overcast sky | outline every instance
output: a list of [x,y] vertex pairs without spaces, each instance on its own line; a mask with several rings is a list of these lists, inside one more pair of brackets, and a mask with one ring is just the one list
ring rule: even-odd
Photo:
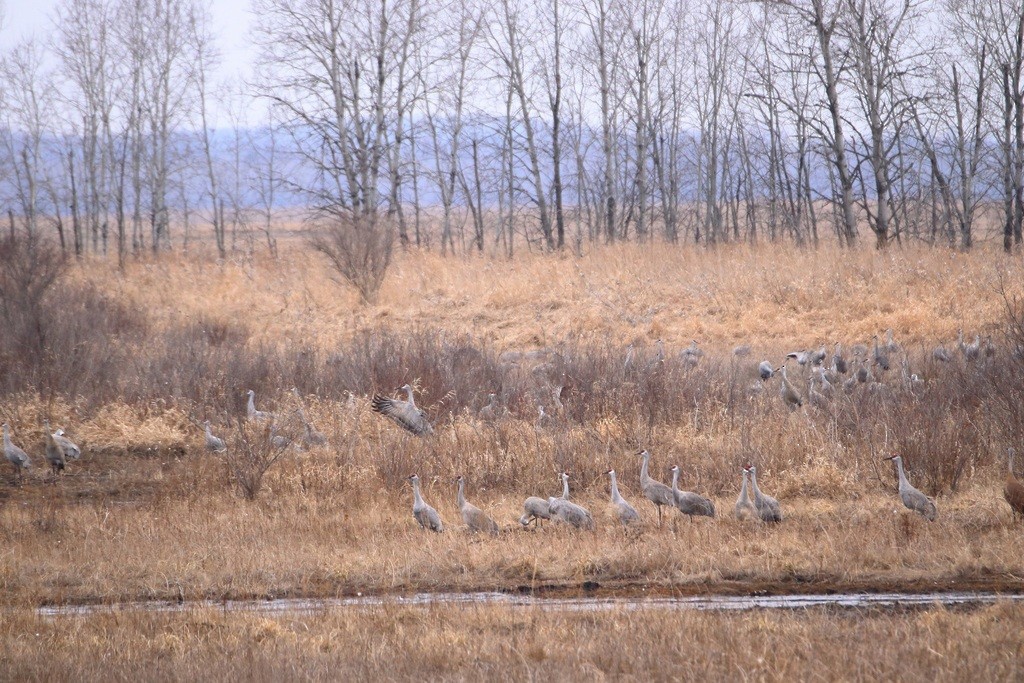
[[[214,30],[218,37],[217,45],[222,55],[221,78],[248,75],[251,62],[255,55],[249,45],[248,32],[251,21],[249,9],[249,0],[209,0],[213,18]],[[22,39],[34,35],[43,40],[52,32],[52,17],[59,0],[0,0],[3,18],[0,34],[0,50],[6,50]]]

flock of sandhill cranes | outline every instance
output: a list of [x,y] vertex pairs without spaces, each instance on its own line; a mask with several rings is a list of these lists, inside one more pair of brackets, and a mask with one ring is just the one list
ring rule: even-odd
[[[815,406],[831,398],[834,385],[840,382],[848,392],[857,385],[873,382],[871,366],[885,373],[891,367],[890,356],[901,350],[894,340],[892,330],[887,330],[884,344],[875,335],[872,348],[862,345],[854,346],[852,363],[844,357],[838,342],[826,368],[827,348],[791,352],[777,369],[767,359],[757,364],[757,375],[762,384],[778,374],[781,378],[780,396],[791,410],[804,406],[804,398],[788,378],[787,361],[792,360],[809,368],[808,398]],[[663,519],[662,507],[676,508],[681,515],[716,517],[715,503],[703,495],[678,489],[680,468],[671,466],[671,487],[649,476],[650,453],[644,449],[637,454],[641,458],[639,482],[642,495],[656,507],[659,528]],[[553,520],[580,529],[594,529],[594,518],[588,510],[569,500],[569,473],[559,475],[563,487],[561,497],[529,497],[524,502],[520,525],[540,524],[541,520]],[[759,490],[756,467],[749,464],[743,468],[740,492],[734,507],[735,517],[771,523],[781,522],[783,517],[779,501]],[[407,394],[405,400],[374,394],[370,407],[416,436],[428,436],[435,431],[425,413],[416,406],[413,387],[406,383],[399,389]],[[899,496],[904,506],[931,521],[938,517],[935,502],[909,483],[899,454],[888,457],[896,466]],[[69,460],[78,460],[82,451],[58,429],[52,432],[45,421],[45,455],[55,479]],[[473,532],[498,533],[496,521],[465,499],[465,478],[457,477],[457,502],[463,522]],[[422,528],[440,533],[445,528],[437,511],[423,500],[418,475],[409,476],[414,493],[413,515]],[[610,503],[618,520],[627,526],[641,522],[641,515],[620,493],[616,471],[610,469],[605,472],[610,480]],[[1024,487],[1013,473],[1014,450],[1010,448],[1004,495],[1016,518],[1024,518]],[[254,390],[246,391],[248,420],[270,424],[270,438],[275,446],[286,447],[292,440],[276,432],[275,414],[256,409]],[[11,441],[9,424],[3,424],[4,455],[14,468],[17,482],[32,465],[27,453]],[[956,345],[967,362],[989,357],[995,354],[990,337],[983,342],[979,334],[968,344],[960,330]],[[292,389],[303,428],[301,443],[308,446],[326,444],[327,436],[316,430],[306,416],[298,390]],[[212,433],[209,420],[203,423],[206,449],[220,454],[228,449],[225,441]],[[484,420],[495,420],[509,411],[500,407],[494,393],[478,415]],[[695,340],[679,354],[688,368],[696,366],[704,354]],[[665,361],[664,343],[659,339],[655,358],[647,363],[648,369]],[[942,345],[934,349],[931,357],[940,362],[951,362],[951,356]],[[637,362],[632,344],[626,351],[626,372]],[[903,373],[911,385],[922,380],[908,372],[904,353]],[[736,357],[746,357],[751,350],[746,346],[733,349]]]
[[[658,527],[662,526],[662,507],[667,506],[692,519],[696,516],[716,517],[715,505],[710,499],[693,492],[678,490],[679,471],[678,465],[671,465],[672,487],[667,486],[649,476],[650,452],[643,450],[637,454],[641,459],[639,482],[643,496],[654,505],[658,515]],[[596,526],[590,510],[570,501],[569,474],[563,471],[559,476],[562,484],[562,496],[546,498],[531,496],[523,502],[523,513],[518,522],[524,527],[541,525],[541,520],[549,520],[583,530],[593,530]],[[736,519],[776,523],[782,522],[783,514],[778,500],[762,492],[758,485],[756,467],[749,464],[743,467],[741,489],[734,507]],[[937,514],[935,502],[910,484],[904,471],[901,455],[885,458],[894,462],[897,469],[900,497],[905,507],[920,514],[929,521],[935,521]],[[501,528],[492,518],[465,499],[465,478],[461,475],[456,478],[457,487],[457,504],[463,522],[469,531],[498,534]],[[408,478],[413,488],[413,516],[423,529],[439,533],[444,531],[444,525],[438,512],[423,500],[419,475],[413,474]],[[642,519],[636,508],[621,495],[615,470],[611,468],[604,473],[610,477],[610,506],[617,520],[626,527],[642,523]],[[1012,474],[1013,449],[1004,493],[1016,517],[1024,514],[1024,488]]]

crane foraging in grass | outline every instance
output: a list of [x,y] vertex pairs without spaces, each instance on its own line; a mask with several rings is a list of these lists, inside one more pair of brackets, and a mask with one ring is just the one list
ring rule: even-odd
[[456,479],[458,487],[457,502],[463,521],[471,532],[483,532],[493,534],[499,534],[499,528],[496,522],[488,516],[482,510],[468,502],[465,498],[464,492],[465,484],[465,478],[460,474]]
[[[542,519],[551,519],[551,515],[547,499],[535,496],[531,496],[524,500],[523,507],[524,513],[519,519],[519,523],[526,528],[532,520],[536,526],[540,525]],[[568,473],[562,473],[559,476],[563,486],[563,492],[561,497],[564,501],[569,499]]]

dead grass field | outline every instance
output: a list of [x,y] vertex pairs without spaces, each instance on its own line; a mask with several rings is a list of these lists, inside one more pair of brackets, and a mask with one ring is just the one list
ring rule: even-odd
[[695,338],[706,348],[728,350],[739,343],[767,349],[869,338],[890,327],[905,346],[954,339],[958,327],[983,333],[997,330],[1002,310],[997,291],[1002,280],[1012,293],[1021,293],[1022,259],[985,246],[969,254],[917,246],[881,252],[867,249],[848,251],[827,247],[814,251],[774,245],[670,248],[655,246],[622,245],[599,248],[581,258],[523,254],[510,261],[489,258],[447,259],[433,253],[412,252],[398,256],[375,307],[359,307],[354,292],[335,283],[323,259],[299,247],[290,247],[276,260],[263,256],[220,264],[197,256],[190,260],[174,257],[130,265],[122,276],[111,263],[90,263],[75,274],[115,296],[141,305],[158,324],[205,316],[227,322],[244,321],[252,335],[251,342],[312,343],[327,349],[363,330],[441,326],[451,333],[467,333],[502,350],[549,346],[565,340],[619,344],[660,340],[679,349]]
[[[108,345],[126,352],[108,367],[116,382],[88,374],[73,393],[31,389],[0,397],[0,414],[37,464],[25,486],[0,485],[0,601],[10,605],[165,598],[330,595],[346,592],[577,586],[586,580],[610,588],[643,588],[677,592],[958,586],[1020,591],[1024,540],[1001,497],[1004,449],[1018,438],[1021,427],[980,388],[1000,377],[999,365],[938,367],[928,356],[939,341],[952,351],[957,328],[1003,340],[1005,308],[999,287],[1013,296],[1022,292],[1022,259],[982,250],[968,255],[923,248],[853,251],[734,247],[707,250],[617,246],[576,258],[526,255],[514,261],[444,259],[428,253],[400,255],[377,306],[361,307],[310,252],[288,248],[280,258],[218,263],[201,258],[134,263],[122,275],[110,263],[84,262],[67,277],[130,311],[136,336],[112,335]],[[860,389],[828,410],[786,411],[772,383],[761,396],[747,396],[757,361],[823,343],[864,343],[890,326],[928,387],[915,395],[901,389],[898,368],[889,372],[881,399]],[[230,440],[246,387],[258,388],[261,406],[288,411],[290,384],[301,385],[306,411],[331,444],[289,454],[270,472],[256,502],[241,499],[222,458],[202,450],[201,419]],[[634,451],[642,445],[654,453],[653,474],[666,482],[670,463],[682,466],[682,485],[714,498],[720,518],[656,528],[654,510],[638,491]],[[523,532],[515,522],[525,495],[557,495],[560,470],[572,471],[575,496],[600,516],[595,535],[550,528]],[[438,435],[416,440],[369,411],[367,393],[417,381]],[[563,383],[565,408],[545,427],[536,426],[537,368],[503,365],[502,352],[540,349],[556,354]],[[743,462],[757,462],[763,489],[781,499],[787,520],[777,528],[743,525],[730,519]],[[940,520],[930,525],[900,508],[891,467],[879,458],[897,449],[906,454],[913,482],[938,498]],[[86,452],[55,485],[47,482],[41,446],[44,417],[66,429]],[[468,497],[507,528],[497,539],[478,539],[461,532],[451,479],[461,472],[469,478]],[[618,470],[623,493],[647,518],[644,530],[625,534],[604,516],[608,466]],[[453,532],[427,537],[415,528],[406,476],[415,470],[424,478],[426,494]],[[622,360],[630,342],[648,359],[661,338],[670,355],[664,370],[623,377]],[[489,391],[498,391],[512,414],[495,426],[474,418]],[[683,368],[675,354],[695,338],[708,353],[696,370]],[[201,370],[183,376],[194,355],[168,355],[194,343],[203,350]],[[735,359],[730,350],[741,343],[754,347],[749,358]],[[373,369],[357,369],[362,348]],[[405,334],[423,335],[407,347],[399,344]]]
[[1018,680],[1024,673],[1023,605],[1001,604],[970,611],[935,608],[902,612],[820,610],[710,614],[645,609],[582,613],[488,606],[381,607],[274,616],[196,609],[181,613],[116,613],[48,619],[27,611],[6,613],[0,624],[0,659],[6,676],[19,680],[444,680],[634,679],[653,680],[886,680],[919,681]]

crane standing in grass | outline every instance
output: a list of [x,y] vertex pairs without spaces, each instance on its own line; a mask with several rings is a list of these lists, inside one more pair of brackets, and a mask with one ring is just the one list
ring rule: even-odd
[[2,426],[3,434],[3,442],[4,454],[6,458],[15,468],[16,478],[18,482],[22,481],[24,474],[24,470],[31,467],[31,462],[25,451],[12,443],[9,433],[9,425],[5,422]]
[[755,466],[748,464],[746,470],[750,476],[751,487],[753,494],[753,502],[754,508],[759,518],[764,522],[775,523],[781,522],[783,518],[779,502],[773,497],[763,493],[759,488],[757,481],[757,472]]
[[210,421],[206,420],[204,423],[204,430],[205,446],[209,451],[214,452],[221,453],[226,451],[226,444],[222,439],[212,434]]
[[920,514],[930,521],[934,521],[937,516],[937,509],[935,501],[910,484],[905,474],[901,455],[894,455],[882,459],[892,461],[896,464],[898,476],[898,489],[901,500],[905,507]]
[[611,482],[610,497],[618,518],[623,525],[638,524],[641,520],[639,515],[633,506],[620,495],[617,484],[616,474],[614,469],[610,469],[605,472],[610,478]]
[[662,522],[662,506],[675,506],[675,500],[671,488],[651,478],[648,471],[651,454],[646,450],[642,450],[638,454],[642,459],[640,478],[641,489],[645,497],[656,506],[660,529]]
[[741,490],[737,499],[734,510],[736,518],[742,521],[754,519],[759,517],[756,509],[750,500],[748,492],[748,472],[745,466],[742,470],[742,481]]
[[58,443],[54,434],[50,432],[49,422],[45,422],[45,453],[47,461],[50,464],[54,482],[59,473],[64,470],[66,466],[66,462],[64,450]]
[[560,475],[564,488],[564,498],[549,498],[548,502],[551,518],[568,524],[578,529],[591,530],[595,528],[593,517],[587,509],[568,500],[568,473],[562,471]]
[[414,517],[422,529],[440,533],[444,530],[443,524],[436,510],[424,501],[420,492],[420,480],[417,474],[413,474],[407,479],[412,483],[414,496],[413,511]]
[[708,498],[692,492],[679,490],[678,485],[680,470],[677,465],[672,465],[670,469],[672,476],[672,484],[671,489],[673,494],[675,507],[683,514],[688,516],[692,522],[693,516],[700,516],[715,517],[715,508],[713,502]]
[[251,420],[258,421],[273,420],[273,413],[258,410],[255,406],[255,391],[249,389],[246,394],[248,398],[247,405],[247,417]]
[[803,405],[802,398],[793,385],[789,382],[787,371],[787,367],[784,362],[780,369],[781,375],[780,395],[787,407],[791,410],[795,410]]

